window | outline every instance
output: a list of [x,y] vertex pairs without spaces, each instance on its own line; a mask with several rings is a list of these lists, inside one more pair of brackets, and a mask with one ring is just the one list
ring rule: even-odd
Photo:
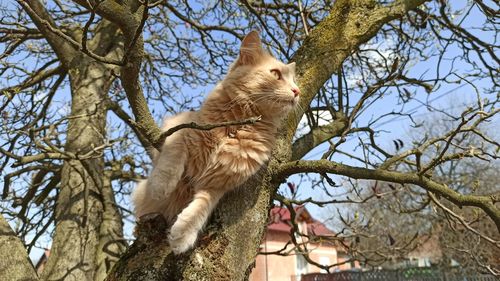
[[[324,266],[326,266],[330,265],[330,258],[328,257],[321,256],[319,260],[319,263]],[[322,269],[321,268],[321,273],[329,273],[326,270]]]
[[430,258],[426,257],[424,258],[420,258],[419,261],[419,267],[430,267],[431,265],[431,263]]
[[296,256],[295,254],[296,260],[296,275],[300,275],[307,274],[308,272],[308,264],[306,260],[303,255],[299,252],[296,252]]

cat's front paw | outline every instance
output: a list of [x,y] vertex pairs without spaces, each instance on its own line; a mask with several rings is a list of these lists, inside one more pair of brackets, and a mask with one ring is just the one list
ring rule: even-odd
[[197,239],[197,232],[193,231],[184,231],[178,227],[174,224],[172,228],[168,237],[169,241],[169,244],[171,248],[173,253],[177,255],[183,253],[192,248],[195,243]]

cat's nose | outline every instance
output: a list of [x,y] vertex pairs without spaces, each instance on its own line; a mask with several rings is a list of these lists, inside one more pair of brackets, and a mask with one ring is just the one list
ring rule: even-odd
[[301,91],[297,88],[292,88],[292,92],[293,92],[295,97],[299,96],[300,92]]

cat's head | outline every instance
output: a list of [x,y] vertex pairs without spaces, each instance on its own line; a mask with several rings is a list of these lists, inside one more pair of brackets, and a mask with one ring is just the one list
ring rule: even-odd
[[269,114],[283,114],[284,111],[289,111],[297,105],[299,100],[300,91],[295,82],[295,63],[285,64],[274,58],[262,48],[262,44],[258,32],[252,30],[243,40],[240,49],[240,53],[238,58],[232,65],[225,80],[242,90],[239,94],[250,100],[264,113]]

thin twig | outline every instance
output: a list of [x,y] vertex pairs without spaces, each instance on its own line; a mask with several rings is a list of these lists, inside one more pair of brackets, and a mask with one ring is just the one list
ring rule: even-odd
[[171,128],[161,134],[159,140],[155,144],[155,148],[158,144],[162,145],[166,138],[179,130],[187,128],[201,130],[211,130],[215,128],[222,127],[237,125],[243,125],[254,124],[261,120],[261,116],[257,116],[242,120],[230,121],[212,124],[199,124],[195,122],[192,122],[178,125]]

